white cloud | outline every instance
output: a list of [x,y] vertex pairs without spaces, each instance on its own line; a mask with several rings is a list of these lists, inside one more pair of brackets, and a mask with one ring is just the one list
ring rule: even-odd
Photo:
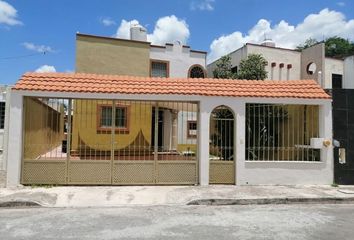
[[43,53],[46,52],[54,52],[54,51],[50,46],[40,45],[36,45],[32,43],[28,42],[25,42],[21,44],[26,48],[26,49],[34,51]]
[[106,17],[105,18],[101,18],[100,21],[104,26],[109,26],[116,25],[116,22],[110,18]]
[[280,47],[293,48],[302,43],[307,39],[311,37],[319,40],[333,36],[337,36],[353,40],[354,38],[354,19],[347,20],[344,14],[340,12],[330,10],[326,8],[315,14],[310,14],[300,23],[296,25],[291,25],[284,20],[283,20],[271,27],[271,22],[265,19],[260,19],[257,24],[250,29],[246,35],[245,35],[238,31],[232,33],[228,35],[224,35],[212,41],[210,48],[210,53],[208,57],[208,63],[230,52],[239,48],[247,42],[254,43],[261,43],[264,39],[264,37],[270,38]]
[[9,26],[18,25],[22,25],[23,23],[17,19],[17,11],[13,6],[8,3],[4,1],[0,0],[0,24],[11,25]]
[[343,7],[346,5],[345,2],[337,2],[337,5]]
[[124,18],[121,22],[120,26],[119,26],[115,35],[115,37],[120,38],[126,39],[130,39],[130,27],[133,25],[139,24],[138,20],[134,20],[136,19],[130,21],[126,21]]
[[[153,44],[160,44],[164,45],[166,43],[172,43],[179,40],[182,44],[186,44],[190,35],[189,27],[185,20],[179,19],[176,16],[172,15],[171,16],[167,16],[159,18],[155,25],[154,29],[152,33],[147,35],[147,39]],[[135,19],[130,21],[125,20],[123,19],[120,25],[117,30],[115,37],[129,39],[130,37],[130,26],[132,25],[139,24],[139,21]]]
[[42,73],[47,73],[56,72],[56,70],[54,66],[47,65],[43,65],[41,66],[35,70],[35,72]]
[[213,11],[214,9],[213,2],[214,4],[215,0],[200,0],[198,1],[192,1],[190,5],[190,10],[194,10],[207,11]]

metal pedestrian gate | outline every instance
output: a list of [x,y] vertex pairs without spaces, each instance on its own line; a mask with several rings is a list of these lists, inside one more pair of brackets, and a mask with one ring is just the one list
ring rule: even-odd
[[210,164],[210,169],[209,180],[211,184],[235,184],[235,172],[234,149],[234,115],[228,107],[224,106],[219,106],[212,111],[210,119],[210,154],[209,158]]
[[168,102],[121,100],[64,99],[24,97],[23,155],[21,183],[26,184],[103,185],[143,185],[166,184],[198,184],[197,142],[198,110],[198,104],[194,102]]

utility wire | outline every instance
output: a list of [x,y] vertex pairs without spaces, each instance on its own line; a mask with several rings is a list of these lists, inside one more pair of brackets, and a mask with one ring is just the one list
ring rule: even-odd
[[44,55],[48,52],[43,51],[45,52],[30,54],[17,56],[5,57],[1,57],[0,60],[10,60],[23,58],[35,56],[40,55]]

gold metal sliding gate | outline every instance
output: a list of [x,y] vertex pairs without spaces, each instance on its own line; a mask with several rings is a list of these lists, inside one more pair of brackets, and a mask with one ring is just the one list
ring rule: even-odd
[[83,185],[137,185],[170,184],[198,184],[197,137],[197,126],[198,104],[191,102],[164,102],[142,101],[108,100],[66,99],[56,99],[24,97],[24,144],[21,183],[26,184],[60,184]]
[[224,106],[220,106],[215,108],[211,114],[210,121],[210,154],[209,158],[210,164],[210,169],[209,180],[211,184],[235,184],[235,172],[234,149],[234,116],[230,109]]

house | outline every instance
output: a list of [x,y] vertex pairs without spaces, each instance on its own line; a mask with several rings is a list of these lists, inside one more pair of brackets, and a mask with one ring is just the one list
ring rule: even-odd
[[[303,50],[299,50],[276,47],[275,43],[270,40],[266,40],[261,44],[247,43],[242,47],[230,53],[232,67],[232,71],[237,72],[241,60],[246,58],[250,54],[262,54],[268,63],[265,69],[268,73],[267,80],[284,80],[307,79],[315,79],[324,89],[339,88],[349,83],[344,82],[343,76],[344,72],[349,70],[352,65],[345,68],[344,60],[327,57],[325,57],[325,47],[323,42]],[[214,70],[216,66],[217,60],[207,65],[208,72],[208,76],[212,76]]]
[[[167,78],[206,78],[206,52],[193,50],[188,46],[183,45],[178,41],[173,44],[167,43],[163,46],[153,45],[147,41],[146,29],[139,25],[133,25],[130,30],[131,40],[82,34],[77,34],[76,67],[76,73],[92,73],[158,77]],[[155,122],[154,117],[158,118],[157,124],[161,130],[157,138],[158,144],[158,151],[176,151],[194,154],[196,145],[196,112],[187,111],[188,106],[179,107],[161,106],[155,117],[155,107],[151,105],[132,104],[128,106],[123,102],[118,102],[116,109],[116,115],[119,127],[117,134],[126,139],[125,144],[119,144],[120,152],[128,152],[128,148],[132,148],[131,142],[137,142],[139,138],[143,138],[146,143],[155,142],[154,132],[151,128],[151,122]],[[80,122],[74,120],[72,142],[77,151],[88,148],[98,151],[107,150],[110,146],[103,146],[98,143],[110,138],[106,131],[108,121],[103,119],[112,113],[112,109],[102,102],[97,102],[91,106],[93,113],[101,116],[96,123],[98,130],[93,128],[83,131],[81,127],[74,124]],[[136,128],[133,122],[127,121],[126,114],[135,114],[144,112],[146,123],[145,129]],[[85,102],[76,101],[74,105],[75,116],[83,118],[85,114],[79,114]],[[133,120],[139,116],[132,116]],[[176,134],[181,134],[177,138]],[[174,129],[170,130],[172,125]],[[176,129],[185,129],[180,131]]]
[[[22,184],[103,185],[188,185],[229,184],[246,185],[269,184],[331,184],[333,180],[333,162],[331,98],[314,80],[262,81],[217,79],[179,78],[160,78],[145,76],[130,76],[84,73],[25,73],[12,89],[10,113],[8,162],[7,167],[7,186]],[[197,116],[195,124],[189,131],[173,124],[165,124],[167,117],[160,118],[160,109],[192,113]],[[195,144],[194,149],[179,151],[168,147],[173,143],[183,142],[185,132],[194,136]],[[170,139],[159,146],[159,136]],[[82,135],[94,133],[94,138]],[[102,107],[99,115],[97,109],[100,104]],[[67,132],[62,126],[67,124]],[[167,138],[166,131],[170,133]]]

